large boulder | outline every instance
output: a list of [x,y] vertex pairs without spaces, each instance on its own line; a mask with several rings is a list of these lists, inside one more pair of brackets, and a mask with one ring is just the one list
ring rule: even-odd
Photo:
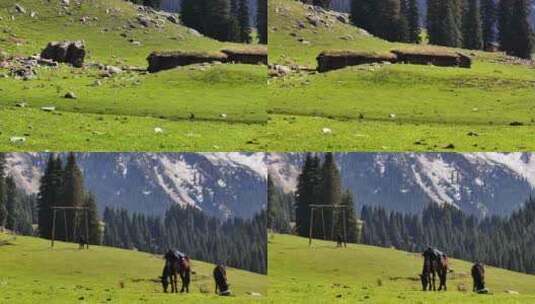
[[86,52],[85,51],[85,46],[83,41],[64,41],[60,42],[50,42],[45,49],[41,52],[41,58],[53,60],[57,62],[69,63],[75,67],[83,67]]

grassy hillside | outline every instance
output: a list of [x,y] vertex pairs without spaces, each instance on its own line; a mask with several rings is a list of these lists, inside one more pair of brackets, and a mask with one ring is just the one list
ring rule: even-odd
[[[519,140],[528,137],[535,121],[535,70],[533,65],[518,64],[504,55],[460,50],[474,57],[473,69],[448,68],[416,65],[366,65],[320,74],[302,72],[269,81],[272,97],[267,105],[270,118],[268,135],[277,139],[273,144],[275,150],[321,150],[324,145],[337,150],[373,150],[406,151],[433,150],[481,151],[494,149],[506,151],[515,150],[526,151],[535,148],[534,144]],[[286,0],[275,0],[270,2],[270,63],[303,65],[314,69],[316,65],[315,58],[321,51],[339,49],[381,53],[398,48],[415,48],[416,46],[388,42],[369,35],[357,28],[339,21],[332,17],[322,17],[329,25],[313,26],[306,18],[314,12],[299,2]],[[302,147],[300,137],[314,139]],[[417,47],[431,50],[437,47],[421,45]],[[298,129],[296,137],[284,135]],[[323,135],[323,128],[327,128],[331,131]]]
[[[167,294],[162,293],[161,284],[156,281],[161,273],[163,262],[161,257],[143,253],[105,247],[94,246],[87,250],[78,250],[77,245],[58,242],[54,249],[51,249],[48,241],[29,237],[13,237],[0,233],[0,291],[2,295],[0,303],[130,303],[162,303],[176,301],[183,303],[250,303],[265,297],[267,289],[267,277],[244,271],[229,269],[228,275],[235,297],[223,299],[213,294],[212,265],[196,261],[193,262],[192,270],[197,273],[192,276],[191,293],[187,295]],[[262,297],[247,295],[252,292],[260,293]],[[209,293],[201,293],[201,289],[206,289]]]
[[[7,111],[12,111],[16,104],[24,103],[28,112],[35,109],[52,106],[59,113],[69,116],[73,113],[127,116],[136,123],[123,133],[125,137],[133,137],[143,133],[143,128],[155,118],[174,123],[172,129],[191,129],[202,137],[183,137],[189,144],[184,146],[171,142],[167,143],[186,151],[194,146],[203,151],[218,150],[203,137],[210,135],[205,130],[217,128],[225,142],[220,144],[234,149],[253,150],[261,149],[254,135],[266,121],[265,106],[267,95],[266,82],[266,68],[262,66],[234,65],[215,65],[186,67],[154,74],[142,73],[129,68],[147,68],[147,55],[154,51],[178,50],[210,52],[230,47],[243,48],[248,46],[220,42],[204,37],[185,27],[172,23],[163,16],[138,11],[136,6],[122,0],[106,0],[74,1],[67,7],[62,6],[60,0],[8,0],[0,2],[0,50],[10,56],[27,56],[40,53],[49,41],[64,40],[84,40],[87,52],[86,63],[111,65],[123,68],[124,72],[104,79],[99,68],[90,65],[80,70],[63,64],[59,69],[40,67],[36,69],[37,75],[35,79],[24,81],[11,78],[0,78],[0,115],[5,116]],[[66,142],[69,136],[58,134],[51,138],[41,138],[39,132],[33,131],[24,144],[33,148],[48,149],[56,142]],[[157,140],[147,140],[142,143],[131,142],[121,146],[123,150],[158,150]],[[58,133],[68,133],[79,128],[67,118]],[[139,14],[151,18],[156,22],[144,28],[137,19]],[[110,137],[102,146],[115,145],[120,138]],[[15,3],[22,5],[27,10],[25,14],[16,12]],[[62,98],[68,92],[74,92],[78,98],[74,100]],[[18,119],[18,129],[34,122]],[[8,129],[4,136],[23,136]],[[2,141],[0,147],[12,148],[10,142]],[[242,136],[234,136],[236,127],[240,127]],[[0,74],[9,74],[8,68],[0,68]],[[81,150],[100,149],[89,145]]]
[[[270,297],[274,301],[290,303],[438,303],[530,303],[535,301],[535,276],[527,275],[490,267],[486,268],[487,286],[493,294],[487,295],[475,295],[471,291],[470,263],[451,259],[451,268],[455,271],[449,275],[448,292],[422,292],[418,276],[422,266],[422,258],[418,255],[395,250],[359,245],[350,245],[343,249],[337,249],[333,242],[314,241],[312,247],[308,247],[308,239],[284,235],[270,235],[269,242]],[[469,291],[463,293],[457,289],[463,284]],[[508,290],[520,293],[515,295],[504,292]]]

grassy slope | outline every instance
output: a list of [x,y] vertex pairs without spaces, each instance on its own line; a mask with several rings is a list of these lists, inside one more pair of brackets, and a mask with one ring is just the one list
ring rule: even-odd
[[[309,248],[307,239],[283,235],[271,235],[269,245],[270,297],[275,301],[290,303],[448,303],[532,303],[535,299],[535,276],[528,275],[487,267],[487,285],[493,295],[477,295],[470,292],[461,292],[456,289],[462,283],[471,291],[470,263],[452,259],[451,264],[455,274],[450,274],[449,291],[438,293],[420,291],[421,287],[417,275],[421,269],[421,258],[417,255],[390,249],[356,245],[350,245],[345,249],[337,249],[333,243],[314,240],[312,248]],[[505,290],[516,290],[520,295],[505,294]]]
[[[241,138],[233,136],[234,123],[241,122],[249,123],[241,126],[244,134],[253,134],[266,122],[265,105],[267,94],[265,87],[266,71],[263,66],[225,65],[212,67],[202,71],[185,68],[148,75],[127,72],[109,79],[102,79],[102,86],[93,86],[100,72],[95,68],[76,69],[62,64],[60,70],[38,69],[38,79],[25,82],[11,79],[0,79],[0,106],[13,107],[15,103],[23,101],[30,107],[55,106],[58,111],[69,112],[133,116],[141,124],[150,124],[150,117],[161,118],[174,121],[189,118],[193,113],[196,123],[189,125],[202,131],[215,126],[208,121],[222,121],[217,127],[224,136],[226,147],[242,148]],[[12,54],[25,56],[39,52],[49,41],[69,39],[84,39],[88,51],[87,62],[96,62],[121,66],[134,66],[147,67],[146,57],[154,50],[185,50],[214,51],[222,48],[238,46],[194,35],[187,28],[166,22],[162,28],[137,28],[128,32],[122,28],[129,21],[136,23],[137,12],[134,6],[122,0],[99,0],[83,1],[81,7],[71,4],[71,15],[60,14],[59,1],[31,0],[16,1],[9,0],[0,2],[0,49]],[[122,146],[122,150],[151,150],[157,148],[146,141],[147,145],[131,144]],[[214,150],[213,145],[190,138],[184,138],[203,150]],[[79,98],[72,102],[61,97],[68,91],[74,91]],[[21,3],[28,12],[25,16],[15,12],[14,3]],[[132,39],[142,42],[141,46],[133,46],[127,39]],[[87,16],[90,21],[83,25],[79,20],[83,16]],[[64,130],[76,129],[76,125],[64,125]],[[37,18],[30,18],[29,11],[37,11]],[[137,135],[135,125],[127,135]],[[64,141],[63,136],[57,136],[50,141]],[[250,135],[247,141],[254,141],[254,137]],[[92,150],[90,145],[82,150]],[[185,123],[179,121],[177,128]],[[124,32],[128,37],[121,37]],[[11,15],[16,18],[12,22]]]
[[[162,258],[153,255],[118,249],[94,246],[89,250],[78,250],[77,245],[58,242],[54,249],[50,249],[48,241],[29,237],[17,237],[10,245],[0,246],[0,303],[72,303],[76,302],[95,303],[161,303],[175,301],[183,303],[251,303],[252,299],[247,292],[258,292],[265,296],[267,287],[267,277],[248,272],[230,269],[228,274],[235,297],[224,299],[211,294],[200,294],[201,287],[213,292],[212,271],[213,265],[196,261],[193,262],[193,269],[196,273],[192,278],[191,293],[187,295],[179,295],[163,294],[159,283],[151,281],[161,275]],[[0,234],[0,240],[11,239],[6,234]],[[120,287],[122,281],[124,288]]]
[[[299,138],[286,136],[286,141],[277,141],[276,150],[319,150],[335,141],[337,150],[355,149],[372,150],[410,151],[423,149],[414,142],[427,141],[426,150],[436,150],[453,143],[459,151],[479,151],[497,148],[501,150],[529,150],[535,147],[533,143],[507,140],[514,137],[527,138],[533,128],[535,116],[535,69],[500,63],[501,55],[478,52],[472,69],[445,68],[413,65],[397,65],[377,67],[353,67],[328,73],[311,75],[300,74],[270,81],[270,90],[273,96],[268,105],[268,111],[273,117],[268,133],[277,139],[290,130],[299,129],[300,135],[317,139],[304,148],[293,145]],[[270,61],[284,64],[293,63],[315,67],[315,58],[321,51],[329,49],[350,49],[363,51],[384,52],[394,48],[404,48],[408,45],[390,43],[364,35],[357,28],[338,22],[330,28],[314,28],[307,24],[305,29],[298,29],[296,25],[298,20],[306,22],[306,8],[297,2],[285,0],[270,1]],[[281,128],[282,121],[290,116],[305,116],[289,129]],[[352,139],[348,134],[374,130],[374,136]],[[303,45],[290,35],[291,31],[311,42],[310,46]],[[329,137],[315,136],[325,127],[333,129],[333,134]],[[524,127],[509,127],[510,122],[523,122]],[[350,34],[354,39],[347,41],[339,38]],[[308,117],[321,117],[321,123]],[[481,136],[467,136],[471,132]],[[390,118],[390,114],[395,114],[395,119]],[[412,131],[408,137],[407,130]]]

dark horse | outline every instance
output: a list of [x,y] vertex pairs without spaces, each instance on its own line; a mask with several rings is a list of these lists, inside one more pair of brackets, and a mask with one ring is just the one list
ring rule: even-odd
[[485,272],[484,265],[478,262],[473,265],[473,266],[471,270],[471,274],[473,279],[473,291],[476,292],[483,292],[486,290],[485,285]]
[[168,285],[171,284],[171,293],[178,293],[178,277],[179,275],[182,282],[181,293],[185,292],[189,293],[189,288],[191,273],[190,259],[187,256],[178,254],[170,249],[165,255],[165,265],[162,274],[162,285],[165,293],[166,291],[167,293]]
[[222,296],[229,296],[230,294],[229,284],[228,283],[226,273],[226,269],[224,265],[218,265],[214,268],[213,273],[215,284],[215,293]]
[[447,256],[437,250],[430,248],[423,252],[424,259],[424,263],[422,273],[420,276],[422,285],[424,291],[429,290],[436,291],[436,278],[438,275],[439,281],[439,291],[443,290],[447,290],[446,280],[447,282],[447,274],[449,269]]

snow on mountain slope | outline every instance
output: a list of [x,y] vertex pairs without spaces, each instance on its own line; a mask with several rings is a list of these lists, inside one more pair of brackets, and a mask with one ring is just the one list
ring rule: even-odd
[[[150,214],[162,214],[171,204],[188,205],[196,207],[210,214],[222,217],[250,217],[266,206],[266,170],[262,163],[263,155],[234,153],[208,153],[204,154],[188,153],[83,153],[76,154],[88,188],[95,193],[101,212],[105,206],[126,208],[132,211]],[[45,168],[48,154],[44,153],[13,153],[7,155],[8,171],[15,179],[19,187],[30,193],[37,193],[39,185],[39,180]]]
[[[352,190],[356,198],[357,205],[377,205],[404,212],[419,212],[427,203],[449,204],[457,207],[468,213],[480,216],[509,214],[515,210],[532,194],[535,187],[535,158],[532,154],[522,153],[475,153],[469,154],[441,153],[405,153],[401,154],[375,153],[343,153],[335,155],[341,170],[342,181],[345,187]],[[275,184],[287,192],[295,190],[297,178],[304,158],[304,154],[271,154],[266,157],[266,164]]]

